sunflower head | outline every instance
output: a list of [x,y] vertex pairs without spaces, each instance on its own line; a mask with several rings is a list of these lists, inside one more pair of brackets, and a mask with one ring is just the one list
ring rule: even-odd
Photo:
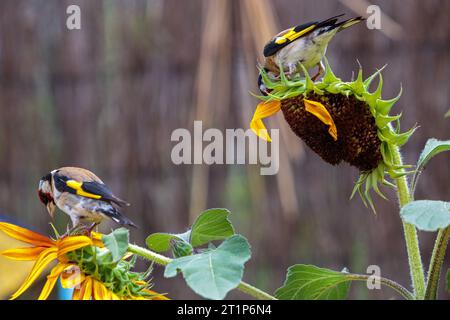
[[[319,82],[312,81],[306,69],[302,66],[303,74],[298,74],[289,79],[281,72],[280,77],[274,78],[261,67],[260,72],[262,81],[268,90],[268,96],[257,96],[262,101],[258,106],[251,123],[251,127],[257,135],[266,140],[270,139],[261,120],[281,110],[288,124],[296,135],[302,139],[306,144],[324,160],[332,165],[336,165],[343,161],[359,169],[360,175],[353,191],[352,196],[358,191],[364,203],[374,209],[369,190],[373,190],[384,198],[378,187],[379,183],[394,186],[386,178],[387,176],[393,179],[405,174],[404,167],[394,165],[392,157],[394,148],[398,148],[405,144],[416,128],[400,134],[400,122],[401,114],[392,116],[388,114],[401,95],[401,91],[395,98],[388,100],[382,100],[383,77],[380,69],[363,81],[363,71],[360,67],[356,81],[345,82],[335,76],[325,58],[325,75]],[[372,93],[368,90],[375,78],[379,78],[377,87]]]
[[[76,271],[84,275],[84,278],[89,277],[100,283],[115,297],[122,299],[129,299],[150,298],[155,297],[160,295],[150,291],[151,285],[148,280],[151,273],[151,268],[146,272],[133,272],[132,270],[136,261],[136,256],[125,255],[120,261],[114,262],[110,251],[106,248],[102,248],[94,246],[88,246],[71,252],[67,254],[68,259],[78,267]],[[74,283],[73,285],[81,285],[84,279],[80,279],[79,283]]]
[[[150,290],[151,285],[147,280],[150,275],[151,269],[144,273],[132,272],[136,259],[135,255],[129,260],[131,254],[127,253],[128,243],[128,235],[116,238],[114,233],[128,231],[119,229],[106,236],[98,233],[93,233],[89,236],[79,235],[68,235],[54,239],[10,223],[0,222],[0,230],[10,237],[32,246],[10,249],[0,252],[4,256],[12,260],[25,261],[35,261],[34,265],[28,276],[16,292],[12,295],[11,299],[15,299],[27,290],[50,264],[57,262],[52,268],[39,298],[40,300],[48,298],[59,278],[63,287],[68,288],[74,288],[73,299],[122,299],[126,300],[135,299],[155,299],[162,300],[167,299],[162,295]],[[114,237],[114,241],[109,240]]]

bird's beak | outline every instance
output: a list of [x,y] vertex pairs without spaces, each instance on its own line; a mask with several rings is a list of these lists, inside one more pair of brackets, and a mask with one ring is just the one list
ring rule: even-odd
[[53,201],[49,201],[46,206],[48,212],[52,219],[54,218],[55,209],[56,207],[54,202]]

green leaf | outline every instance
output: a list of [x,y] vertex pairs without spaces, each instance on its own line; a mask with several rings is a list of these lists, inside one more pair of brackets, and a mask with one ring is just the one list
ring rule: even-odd
[[192,290],[203,297],[211,299],[223,299],[229,291],[237,287],[241,281],[244,269],[244,265],[250,258],[251,254],[250,247],[246,239],[239,235],[233,235],[215,249],[208,250],[202,253],[175,259],[166,266],[164,276],[168,278],[176,276],[177,272],[181,271],[185,280]]
[[102,240],[106,248],[110,251],[112,256],[113,262],[117,262],[123,257],[126,252],[128,248],[129,242],[129,231],[124,228],[120,228],[115,230],[109,234],[102,237]]
[[439,229],[444,228],[450,225],[450,203],[441,201],[425,200],[421,200],[415,201],[409,203],[402,208],[400,214],[404,221],[414,225],[420,230],[427,231],[435,231]]
[[146,239],[146,244],[148,248],[154,251],[159,252],[163,252],[167,251],[171,249],[171,242],[176,241],[182,241],[189,244],[189,239],[191,231],[189,229],[187,232],[180,234],[160,233],[156,233],[149,235]]
[[450,117],[450,109],[445,115],[445,117]]
[[339,300],[344,299],[347,297],[351,282],[351,279],[348,278],[348,274],[318,267],[311,265],[306,265],[299,264],[289,267],[286,280],[282,287],[276,290],[275,295],[278,299],[289,300]]
[[450,292],[450,269],[447,270],[446,279],[446,287],[448,292]]
[[450,151],[450,140],[442,141],[433,138],[428,140],[426,144],[419,157],[416,167],[416,171],[414,175],[411,183],[412,189],[413,196],[417,183],[419,177],[429,160],[440,153],[446,151]]
[[223,240],[235,234],[234,229],[231,223],[228,219],[228,215],[230,214],[230,210],[218,208],[216,209],[211,209],[207,210],[200,214],[194,223],[192,227],[192,231],[190,237],[190,242],[193,247],[200,246],[214,240]]
[[111,251],[104,248],[99,248],[95,247],[95,259],[91,261],[101,266],[115,264],[116,261],[113,260],[113,257]]

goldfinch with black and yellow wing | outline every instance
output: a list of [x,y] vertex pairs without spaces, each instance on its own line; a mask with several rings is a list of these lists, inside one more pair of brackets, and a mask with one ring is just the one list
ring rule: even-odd
[[[337,33],[364,20],[361,16],[342,21],[338,21],[343,14],[321,21],[316,21],[307,23],[290,28],[281,32],[265,45],[263,53],[265,58],[263,66],[265,70],[277,76],[280,74],[279,66],[282,66],[283,70],[289,75],[297,73],[300,62],[307,70],[317,66],[319,68],[317,74],[311,79],[315,80],[323,73],[324,69],[321,61],[325,55],[328,44]],[[260,90],[264,93],[263,85],[260,76],[258,83]]]
[[55,209],[57,207],[70,216],[74,229],[83,224],[92,223],[91,229],[106,218],[110,218],[117,223],[123,226],[137,227],[131,220],[121,214],[115,205],[120,207],[129,205],[128,203],[115,196],[112,192],[95,174],[88,170],[82,168],[72,167],[64,167],[54,170],[42,177],[39,183],[38,195],[41,201],[46,207],[51,217],[53,218]]

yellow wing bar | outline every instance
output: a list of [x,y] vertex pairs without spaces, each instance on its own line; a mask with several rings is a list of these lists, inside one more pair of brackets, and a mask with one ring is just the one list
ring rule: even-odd
[[75,190],[77,195],[89,198],[96,199],[101,199],[102,197],[102,196],[87,192],[82,189],[82,186],[83,184],[84,183],[73,180],[68,180],[67,182],[66,180],[66,185],[71,188]]
[[312,30],[316,27],[316,25],[312,25],[300,31],[295,31],[295,27],[290,29],[290,31],[289,31],[283,35],[276,38],[275,43],[278,44],[282,44],[289,40],[289,41],[293,41],[295,40],[306,33]]

